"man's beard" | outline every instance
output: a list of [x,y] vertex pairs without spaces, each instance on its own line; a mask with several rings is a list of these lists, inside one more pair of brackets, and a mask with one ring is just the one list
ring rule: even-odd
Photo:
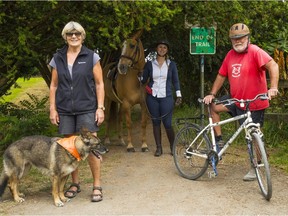
[[242,53],[247,51],[249,42],[248,40],[247,42],[242,44],[238,45],[237,44],[233,45],[233,49],[238,53]]

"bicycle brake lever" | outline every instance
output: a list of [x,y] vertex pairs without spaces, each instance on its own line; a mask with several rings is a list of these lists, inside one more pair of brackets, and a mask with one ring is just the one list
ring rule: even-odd
[[202,98],[198,98],[198,102],[200,103],[204,103],[204,99]]

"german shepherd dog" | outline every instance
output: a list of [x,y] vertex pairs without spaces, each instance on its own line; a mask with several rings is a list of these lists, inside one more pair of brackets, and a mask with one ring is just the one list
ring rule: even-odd
[[[96,152],[100,145],[100,139],[95,136],[86,129],[82,129],[79,136],[77,136],[73,139],[72,148],[74,147],[74,153],[69,151],[59,144],[60,139],[62,138],[42,136],[38,135],[25,137],[11,144],[4,153],[3,158],[3,170],[0,179],[0,198],[1,198],[7,185],[12,193],[13,197],[16,202],[24,202],[24,194],[18,192],[18,182],[30,169],[33,166],[40,170],[42,173],[50,176],[52,183],[52,195],[54,200],[54,204],[58,207],[64,206],[64,203],[70,200],[64,196],[64,187],[70,173],[74,171],[78,167],[80,160],[85,160],[91,151],[97,156],[100,157]],[[78,159],[75,155],[75,152],[78,153]]]

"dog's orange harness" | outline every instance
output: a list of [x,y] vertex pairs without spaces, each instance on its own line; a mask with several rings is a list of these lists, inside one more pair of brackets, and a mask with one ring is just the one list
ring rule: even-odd
[[75,139],[78,137],[76,136],[71,136],[69,137],[60,139],[56,142],[59,144],[64,148],[78,160],[76,161],[80,161],[81,159],[80,155],[75,146]]

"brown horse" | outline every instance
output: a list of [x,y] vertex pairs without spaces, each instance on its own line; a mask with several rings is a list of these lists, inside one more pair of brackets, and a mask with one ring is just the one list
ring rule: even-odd
[[[144,49],[140,37],[143,31],[138,31],[133,37],[124,41],[120,58],[118,64],[114,63],[110,63],[103,68],[105,91],[105,108],[106,106],[105,115],[106,128],[105,135],[105,144],[110,144],[110,140],[109,135],[113,120],[117,120],[118,138],[119,136],[120,143],[126,145],[122,136],[122,116],[125,116],[128,133],[127,142],[128,140],[127,151],[130,152],[136,152],[132,143],[132,131],[131,110],[134,105],[140,104],[141,108],[142,147],[141,148],[143,152],[148,151],[146,140],[147,113],[145,101],[145,94],[144,87],[140,83],[137,76],[139,72],[142,72],[145,64],[145,58]],[[115,118],[112,113],[117,104],[117,117]]]

